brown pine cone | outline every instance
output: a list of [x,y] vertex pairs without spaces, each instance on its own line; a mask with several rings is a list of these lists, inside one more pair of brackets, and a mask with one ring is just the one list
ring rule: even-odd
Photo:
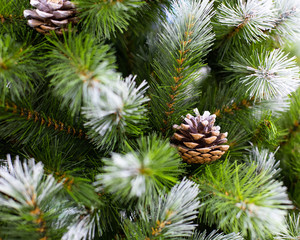
[[227,133],[220,133],[220,126],[214,126],[216,115],[214,114],[212,115],[207,111],[204,112],[203,116],[200,115],[198,109],[195,109],[196,117],[189,114],[188,113],[181,126],[175,125],[173,127],[176,131],[172,137],[171,141],[177,148],[183,160],[190,164],[193,163],[207,163],[215,161],[221,157],[229,148],[229,145],[220,145],[227,142]]
[[67,26],[70,23],[75,24],[78,22],[78,18],[75,16],[76,12],[75,5],[71,2],[67,0],[30,0],[30,4],[38,9],[24,10],[23,14],[25,18],[28,19],[28,25],[34,28],[39,32],[45,34],[49,33],[49,31],[54,31],[58,34],[62,34],[62,30],[68,31]]

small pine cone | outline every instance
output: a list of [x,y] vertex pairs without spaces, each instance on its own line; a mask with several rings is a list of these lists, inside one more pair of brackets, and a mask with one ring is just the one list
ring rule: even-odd
[[26,10],[25,9],[23,13],[25,18],[28,19],[28,26],[35,28],[39,32],[44,34],[48,34],[52,30],[58,34],[62,34],[62,30],[67,31],[67,25],[70,23],[75,24],[78,22],[78,18],[75,16],[76,12],[75,5],[71,2],[67,0],[30,0],[30,4],[37,9]]
[[207,111],[204,112],[203,116],[200,115],[198,109],[195,109],[196,117],[189,114],[188,113],[181,126],[175,125],[173,127],[176,131],[172,137],[171,141],[177,148],[183,160],[190,164],[194,163],[199,164],[207,163],[215,161],[220,158],[229,149],[229,145],[220,145],[227,142],[227,133],[220,133],[220,126],[214,126],[216,115],[214,114],[212,115]]

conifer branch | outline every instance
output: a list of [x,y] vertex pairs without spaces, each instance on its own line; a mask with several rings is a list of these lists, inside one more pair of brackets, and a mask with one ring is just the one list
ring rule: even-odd
[[196,199],[199,192],[197,186],[194,182],[184,179],[180,183],[174,186],[168,194],[162,194],[158,197],[154,195],[149,205],[139,204],[136,210],[136,214],[135,219],[127,219],[124,223],[124,230],[125,234],[128,239],[182,239],[191,236],[196,226],[197,225],[192,222],[195,218],[201,203]]
[[296,92],[292,93],[291,98],[291,102],[290,106],[289,111],[288,111],[281,115],[281,124],[283,129],[287,129],[286,135],[285,135],[280,143],[280,146],[284,147],[282,146],[288,145],[289,142],[296,136],[300,129],[299,124],[300,126],[300,115],[299,111],[300,105],[300,91],[299,88]]
[[283,45],[285,41],[292,42],[297,41],[298,38],[299,40],[300,34],[300,28],[298,23],[300,19],[300,5],[298,1],[288,0],[275,0],[274,3],[274,7],[276,8],[276,12],[277,18],[274,24],[274,28],[270,31],[272,37],[272,33],[274,33],[274,37],[273,38],[278,41],[282,45]]
[[[81,139],[87,139],[87,136],[82,129],[76,129],[72,126],[71,126],[49,116],[46,116],[43,112],[39,112],[34,110],[28,109],[21,107],[18,106],[14,103],[6,101],[4,105],[6,107],[0,107],[1,108],[6,112],[12,113],[15,116],[22,117],[20,118],[25,119],[28,121],[32,121],[36,124],[39,124],[41,128],[42,127],[46,127],[53,130],[57,132],[63,132],[68,135]],[[2,105],[1,103],[0,101],[0,105]]]
[[19,21],[17,20],[22,20],[26,21],[24,17],[23,16],[19,16],[10,14],[8,15],[4,15],[0,14],[0,23],[2,23],[2,24],[8,21],[8,22]]
[[103,161],[105,165],[103,169],[103,173],[97,176],[98,181],[95,184],[99,186],[99,190],[105,189],[117,199],[124,202],[128,202],[137,198],[142,202],[148,202],[150,196],[155,196],[162,191],[171,187],[176,182],[177,178],[176,176],[182,172],[179,166],[181,160],[175,149],[171,147],[167,140],[161,140],[158,136],[154,135],[149,137],[143,137],[138,140],[137,147],[138,151],[134,151],[130,147],[126,150],[132,150],[124,155],[113,153],[111,159],[104,159]]
[[244,238],[238,233],[232,233],[224,235],[224,233],[216,233],[218,232],[214,230],[209,234],[207,236],[206,231],[205,231],[201,233],[199,232],[195,232],[192,238],[189,239],[193,240],[244,240]]
[[38,83],[37,79],[38,67],[38,63],[34,60],[35,58],[34,56],[38,47],[34,47],[25,43],[19,43],[12,37],[8,35],[3,35],[5,36],[0,36],[0,93],[1,97],[0,100],[3,105],[5,98],[9,96],[13,99],[18,100],[30,93],[34,92],[34,88]]
[[220,41],[218,45],[223,55],[227,52],[230,46],[241,40],[248,42],[248,43],[260,41],[267,38],[269,36],[263,32],[272,28],[275,20],[274,15],[274,11],[272,7],[272,2],[268,0],[259,1],[255,0],[245,1],[239,0],[235,2],[227,2],[223,1],[219,6],[217,11],[216,18],[215,28],[217,37]]
[[277,235],[274,239],[277,240],[298,240],[300,236],[300,215],[298,211],[298,213],[292,212],[294,213],[290,213],[286,218],[287,232],[284,232]]
[[255,164],[257,166],[256,170],[258,174],[262,172],[266,173],[265,174],[273,176],[274,178],[278,177],[278,175],[281,170],[280,168],[279,170],[279,161],[276,161],[274,153],[271,152],[267,149],[263,149],[259,150],[258,147],[253,147],[250,152],[249,156],[247,156],[245,160],[251,164]]
[[192,104],[188,102],[190,92],[186,86],[200,76],[194,73],[199,70],[204,57],[208,52],[213,40],[214,35],[211,31],[210,19],[213,15],[212,6],[212,2],[205,0],[199,2],[193,1],[178,1],[174,0],[172,4],[173,8],[168,14],[170,21],[162,21],[160,32],[157,40],[159,44],[152,65],[158,81],[152,79],[151,88],[151,108],[154,120],[154,125],[160,130],[167,133],[174,122],[184,113],[183,109],[186,109]]
[[[51,198],[61,190],[61,184],[56,183],[53,177],[49,176],[43,179],[43,165],[40,163],[35,164],[33,159],[26,161],[22,164],[18,158],[18,156],[13,164],[9,155],[5,167],[0,168],[0,197],[1,209],[0,220],[9,222],[8,226],[3,225],[3,230],[7,227],[10,231],[0,231],[1,236],[5,237],[6,235],[10,238],[14,238],[21,234],[25,237],[30,235],[38,239],[47,239],[51,236],[58,236],[61,234],[61,230],[57,225],[56,233],[51,226],[55,221],[54,216],[60,212],[64,206],[51,205]],[[27,225],[23,226],[25,222]]]
[[[284,219],[287,211],[291,206],[286,193],[286,188],[279,182],[272,179],[273,176],[264,171],[257,173],[257,165],[248,166],[242,165],[237,165],[236,163],[230,164],[226,161],[225,163],[221,163],[209,166],[206,166],[205,173],[197,176],[196,181],[200,187],[200,198],[203,204],[200,210],[200,217],[203,217],[204,221],[210,225],[217,224],[219,228],[226,232],[241,232],[243,236],[253,239],[261,238],[264,239],[281,230],[285,231]],[[214,214],[214,219],[210,216]]]
[[140,7],[146,3],[140,0],[111,0],[107,1],[97,0],[76,0],[75,2],[78,8],[79,12],[79,16],[83,25],[83,27],[87,32],[91,32],[95,34],[97,38],[105,37],[106,38],[111,38],[118,31],[122,32],[127,29],[130,21],[136,14]]
[[300,119],[299,121],[295,120],[293,124],[288,131],[288,134],[284,136],[284,140],[281,142],[280,141],[280,146],[284,146],[284,145],[288,144],[292,137],[296,135],[300,130]]
[[300,83],[299,74],[299,68],[296,64],[295,57],[289,58],[282,50],[278,49],[271,51],[254,49],[256,50],[249,52],[240,49],[239,53],[236,51],[230,64],[226,69],[233,72],[232,78],[237,80],[235,86],[245,89],[251,99],[253,96],[255,100],[269,100],[280,97],[285,97],[296,90]]
[[48,75],[51,79],[51,84],[56,95],[63,99],[63,105],[68,106],[71,110],[73,115],[79,113],[82,106],[88,106],[92,102],[99,101],[100,95],[104,89],[105,84],[114,84],[119,80],[120,74],[115,71],[115,58],[109,46],[89,35],[69,33],[64,35],[64,42],[60,42],[59,38],[47,38],[54,45],[49,47],[51,51],[46,59],[49,68]]
[[243,100],[237,102],[233,101],[231,105],[229,106],[224,105],[221,109],[216,109],[214,114],[219,118],[221,118],[227,115],[227,114],[232,115],[236,114],[237,112],[242,111],[249,108],[253,107],[255,104],[255,102],[253,98],[249,100],[248,98],[241,99]]
[[146,119],[146,109],[145,104],[149,99],[144,95],[147,88],[145,80],[136,88],[135,77],[131,76],[131,75],[123,80],[119,79],[118,84],[109,87],[102,87],[103,93],[101,93],[99,99],[94,101],[94,103],[89,106],[83,108],[83,114],[86,119],[85,126],[89,129],[88,134],[89,138],[91,138],[93,143],[99,148],[106,151],[114,149],[116,142],[120,145],[130,136],[136,136],[142,133]]

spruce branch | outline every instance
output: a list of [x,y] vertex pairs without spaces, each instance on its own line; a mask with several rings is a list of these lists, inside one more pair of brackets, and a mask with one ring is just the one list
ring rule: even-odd
[[123,32],[129,25],[130,21],[137,13],[140,7],[146,3],[140,0],[113,0],[109,1],[95,0],[76,0],[75,2],[78,8],[79,12],[79,16],[84,29],[88,32],[94,33],[97,37],[97,38],[101,37],[110,38],[115,35],[117,31]]
[[271,0],[264,0],[260,1],[256,0],[242,1],[244,0],[240,0],[236,1],[224,1],[219,5],[218,10],[216,14],[216,20],[215,27],[217,38],[221,40],[218,46],[221,47],[223,54],[228,51],[229,47],[234,44],[240,40],[244,40],[248,43],[260,41],[267,38],[268,36],[264,31],[271,29],[274,25],[275,20],[273,6]]
[[[9,142],[19,147],[23,146],[28,151],[33,148],[38,148],[43,146],[45,141],[57,138],[62,142],[67,142],[76,146],[82,150],[78,155],[79,156],[87,152],[93,148],[84,137],[84,132],[80,129],[78,129],[78,123],[72,123],[75,125],[68,124],[67,114],[62,115],[57,110],[56,114],[47,115],[44,111],[34,111],[32,104],[23,104],[27,107],[22,107],[10,102],[6,102],[5,106],[0,108],[0,135]],[[52,160],[49,163],[54,164]],[[40,105],[36,108],[39,109]],[[48,101],[54,103],[56,102],[50,101]],[[61,105],[57,105],[56,108]],[[64,151],[70,148],[66,148]]]
[[124,231],[127,239],[182,239],[185,237],[191,236],[196,226],[193,221],[196,217],[200,203],[197,199],[199,191],[197,186],[194,182],[184,179],[180,183],[174,186],[168,194],[162,194],[160,197],[154,196],[151,202],[149,202],[149,206],[141,205],[143,204],[138,205],[136,213],[136,218],[133,222],[128,218],[124,223]]
[[114,148],[117,143],[121,144],[129,136],[136,136],[142,133],[146,120],[146,109],[145,104],[149,99],[144,95],[147,88],[146,81],[144,81],[136,88],[135,77],[131,75],[123,80],[119,79],[118,84],[109,88],[108,87],[104,87],[99,99],[94,101],[94,103],[89,106],[83,108],[83,114],[86,119],[85,126],[89,129],[88,136],[97,147],[104,150],[110,150]]
[[51,86],[53,86],[53,92],[59,97],[63,99],[63,105],[68,106],[71,110],[73,115],[79,113],[82,106],[89,105],[89,102],[98,101],[104,85],[107,84],[112,84],[118,80],[121,75],[115,71],[115,58],[109,46],[98,40],[90,35],[78,34],[71,33],[64,36],[64,42],[61,42],[57,37],[53,38],[48,38],[49,42],[54,45],[49,47],[51,51],[46,58],[46,62],[49,69],[48,72],[48,76],[51,77]]
[[26,161],[22,164],[17,156],[14,164],[8,154],[7,159],[7,166],[0,169],[0,201],[1,205],[0,212],[0,220],[9,224],[1,227],[4,231],[0,231],[0,235],[12,239],[21,235],[25,238],[30,236],[36,239],[40,239],[50,237],[59,237],[63,230],[62,226],[58,225],[54,228],[55,220],[59,213],[63,211],[65,203],[57,198],[57,203],[52,202],[53,197],[61,190],[62,185],[56,182],[54,178],[50,175],[44,178],[43,164],[39,163],[35,163],[33,159]]
[[243,240],[244,238],[238,233],[232,233],[224,235],[224,233],[218,233],[218,232],[214,230],[209,234],[207,236],[206,231],[205,231],[201,233],[196,231],[192,237],[191,240]]
[[162,20],[157,41],[152,42],[158,44],[156,53],[152,64],[157,82],[154,78],[150,84],[151,92],[151,108],[154,120],[153,124],[158,130],[169,131],[174,122],[185,113],[184,109],[186,109],[192,104],[187,100],[191,97],[191,93],[186,87],[200,75],[194,73],[202,66],[203,59],[208,52],[214,38],[210,21],[213,14],[212,3],[206,0],[198,1],[178,1],[174,0],[171,5],[173,9],[167,12],[168,20]]
[[261,238],[265,239],[280,231],[286,231],[284,221],[287,211],[291,206],[286,193],[286,189],[281,182],[276,181],[272,179],[273,176],[268,174],[264,171],[257,173],[257,165],[245,166],[234,163],[230,164],[226,160],[225,162],[206,167],[204,174],[198,174],[195,180],[199,185],[201,191],[200,198],[203,204],[200,210],[200,215],[205,223],[210,225],[215,224],[221,229],[226,232],[241,232],[243,236],[253,239]]
[[169,188],[177,181],[178,175],[183,171],[179,168],[180,162],[180,158],[175,149],[171,147],[167,140],[161,140],[157,135],[147,137],[143,137],[137,141],[137,147],[138,151],[134,152],[130,147],[131,151],[124,155],[116,153],[112,153],[112,158],[103,160],[104,163],[103,172],[97,176],[98,181],[95,184],[99,186],[98,190],[104,189],[112,194],[115,198],[124,202],[137,198],[142,201],[152,200],[149,197],[156,195],[164,189]]
[[34,47],[25,43],[20,43],[15,40],[12,36],[8,35],[2,35],[0,38],[0,93],[2,106],[7,96],[15,100],[18,100],[33,92],[35,87],[39,83],[36,79],[36,73],[38,73],[37,63],[34,59],[35,52],[39,46]]
[[300,83],[299,76],[299,68],[296,64],[295,57],[291,58],[281,50],[279,48],[272,51],[268,51],[264,49],[260,50],[255,49],[251,54],[241,49],[239,52],[236,51],[227,69],[227,70],[232,71],[234,75],[233,78],[236,78],[236,88],[245,89],[249,96],[259,100],[268,100],[280,97],[284,97],[296,90]]
[[[24,10],[29,7],[30,7],[30,1],[26,0],[3,0],[1,1],[0,10],[0,27],[6,20],[23,19],[23,10]],[[25,20],[24,23],[25,25]]]
[[[112,217],[112,215],[107,215],[107,213],[104,213],[104,209],[100,209],[95,209],[79,211],[72,224],[69,225],[67,230],[61,239],[64,240],[90,240],[103,236],[103,233],[109,229],[109,223]],[[111,211],[109,214],[112,214]]]
[[258,147],[253,147],[249,154],[246,158],[245,160],[251,164],[255,164],[257,167],[256,172],[257,170],[257,173],[265,172],[266,174],[274,176],[274,178],[278,177],[278,175],[281,170],[280,168],[279,170],[279,164],[280,162],[275,160],[275,154],[271,152],[267,149],[263,149],[259,150]]
[[[12,118],[15,116],[24,120],[31,122],[33,121],[36,125],[40,125],[40,127],[44,127],[52,130],[53,131],[59,132],[63,132],[68,135],[72,136],[76,138],[83,139],[88,138],[82,129],[75,129],[74,127],[60,121],[52,117],[48,116],[43,112],[39,112],[34,110],[29,109],[18,106],[14,103],[9,101],[6,101],[2,110],[6,112],[8,117],[11,116]],[[0,119],[4,119],[4,113],[3,115]],[[16,129],[13,130],[16,131]]]
[[298,22],[299,24],[300,16],[300,5],[299,1],[289,0],[275,0],[274,3],[276,10],[276,15],[277,19],[276,20],[273,28],[271,31],[271,36],[276,40],[282,45],[286,42],[293,42],[297,41],[300,37],[300,28]]
[[300,236],[300,215],[298,211],[298,213],[292,212],[294,213],[290,213],[286,218],[287,232],[278,234],[275,238],[277,240],[298,240]]

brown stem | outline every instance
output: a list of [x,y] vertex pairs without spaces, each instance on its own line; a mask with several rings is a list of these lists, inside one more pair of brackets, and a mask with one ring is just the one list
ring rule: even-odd
[[5,102],[5,106],[4,110],[8,112],[13,112],[11,113],[17,114],[21,117],[26,119],[29,121],[33,121],[36,123],[38,123],[43,126],[54,129],[55,131],[64,132],[67,134],[74,136],[76,138],[83,139],[87,139],[87,135],[84,133],[82,129],[77,130],[73,127],[69,125],[63,123],[50,117],[45,117],[37,111],[31,110],[25,108],[19,107],[16,104],[12,103]]

